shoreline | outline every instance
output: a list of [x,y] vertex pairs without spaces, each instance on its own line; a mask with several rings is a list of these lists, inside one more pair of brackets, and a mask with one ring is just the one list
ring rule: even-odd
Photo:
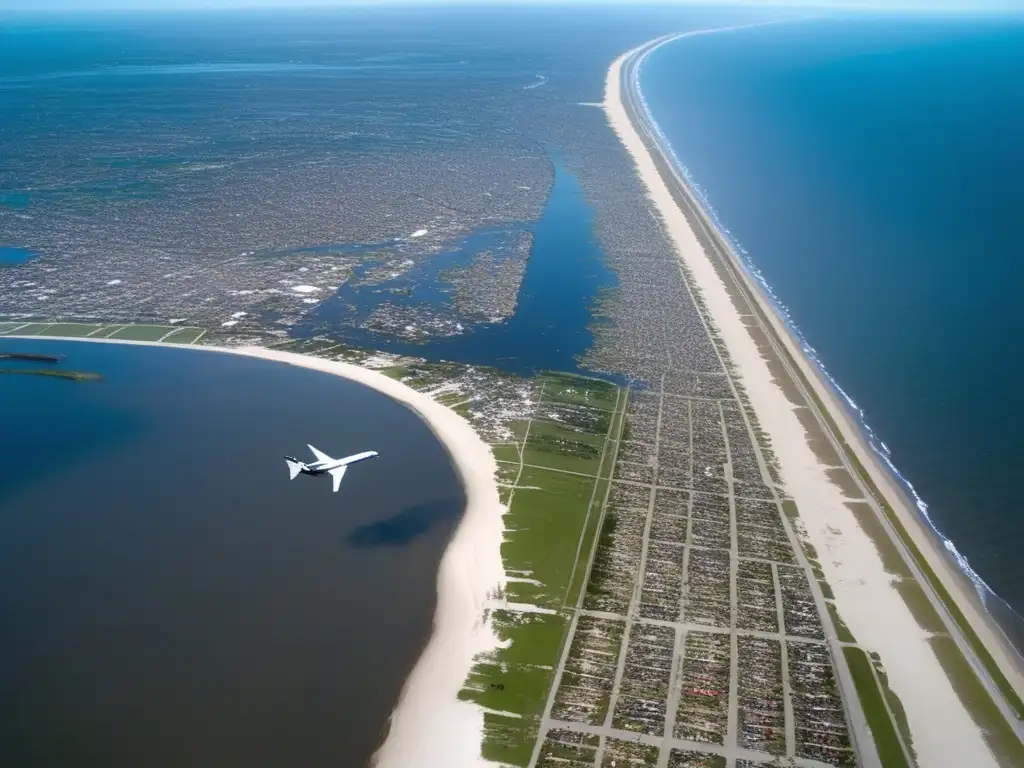
[[432,398],[380,373],[357,365],[259,347],[223,347],[85,337],[47,337],[11,335],[3,337],[39,341],[63,341],[151,346],[247,356],[311,369],[353,380],[405,405],[425,422],[448,453],[466,493],[466,509],[442,556],[437,577],[437,601],[431,634],[405,683],[386,727],[386,735],[370,762],[376,768],[432,768],[440,764],[460,768],[489,765],[481,755],[484,731],[484,711],[477,704],[457,698],[478,654],[495,650],[500,643],[486,620],[486,604],[494,589],[503,587],[506,579],[500,549],[504,534],[504,507],[500,502],[496,480],[497,465],[491,449],[464,418]]
[[[819,382],[831,396],[836,412],[842,414],[858,437],[857,447],[867,446],[875,469],[885,477],[892,493],[878,494],[886,498],[894,494],[902,500],[908,509],[912,507],[918,511],[910,513],[939,550],[938,556],[943,558],[953,572],[953,577],[970,586],[972,594],[968,598],[993,626],[1003,640],[1016,668],[1024,674],[1024,645],[1018,647],[989,604],[993,600],[1002,613],[1012,619],[1011,630],[1024,640],[1024,615],[1020,614],[972,568],[968,560],[933,521],[926,502],[894,463],[884,442],[867,421],[864,412],[831,374],[790,316],[787,308],[778,300],[767,280],[752,261],[737,255],[738,245],[725,233],[710,200],[694,183],[650,113],[639,87],[640,100],[650,118],[650,122],[665,144],[662,153],[675,168],[682,172],[682,183],[689,188],[689,194],[709,227],[721,241],[750,290],[764,304],[764,312],[770,322],[778,321],[779,336],[793,343],[786,346],[792,357],[806,363],[811,379]],[[765,26],[774,22],[751,25]],[[709,30],[719,32],[727,29]]]
[[[846,462],[852,454],[920,551],[1012,686],[1020,691],[1022,678],[1002,632],[982,606],[965,574],[953,570],[930,530],[926,533],[915,509],[908,509],[907,498],[864,441],[860,429],[826,383],[713,224],[671,158],[640,94],[637,72],[645,57],[659,46],[683,37],[727,31],[730,27],[660,37],[623,54],[612,63],[606,81],[605,110],[610,123],[633,158],[649,196],[705,304],[707,312],[729,350],[737,375],[773,445],[787,489],[799,507],[804,537],[817,547],[840,614],[862,645],[881,654],[892,688],[904,705],[921,764],[942,764],[950,760],[978,766],[995,763],[981,728],[960,697],[929,644],[931,634],[922,627],[896,589],[894,576],[886,570],[878,549],[848,505],[851,500],[828,474],[830,468],[812,448],[808,426],[798,416],[799,397],[805,399],[820,430]],[[994,686],[973,653],[964,654],[991,691]],[[859,473],[850,471],[866,501],[875,505],[873,490],[863,484]],[[757,319],[758,329],[742,318],[739,303],[748,303]],[[885,532],[913,566],[887,522]],[[816,410],[818,405],[837,427],[835,435]],[[1005,716],[1009,709],[1001,696],[993,696]],[[967,642],[953,632],[963,650]],[[932,590],[929,580],[921,578],[921,584]],[[719,256],[716,265],[709,250]],[[754,334],[764,335],[760,345]]]

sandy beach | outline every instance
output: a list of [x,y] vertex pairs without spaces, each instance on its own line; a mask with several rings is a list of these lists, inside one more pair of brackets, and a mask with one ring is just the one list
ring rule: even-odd
[[[634,160],[652,202],[706,306],[710,319],[729,350],[737,377],[770,439],[788,493],[797,504],[804,534],[818,552],[840,614],[861,646],[880,655],[891,685],[904,707],[920,765],[998,765],[981,730],[955,689],[929,643],[930,633],[922,628],[894,586],[894,576],[887,572],[878,549],[847,504],[852,499],[829,477],[829,467],[817,456],[796,405],[787,393],[809,386],[839,430],[838,438],[868,472],[871,480],[901,521],[1013,685],[1020,690],[1022,681],[1016,661],[960,573],[955,571],[902,492],[861,437],[853,419],[802,352],[799,345],[716,232],[670,159],[639,95],[636,73],[644,57],[661,44],[684,37],[725,32],[733,27],[693,32],[654,40],[619,57],[608,70],[604,105],[608,119]],[[757,305],[768,326],[759,328],[798,365],[800,377],[786,375],[784,357],[769,361],[737,307],[736,286],[728,286],[680,204],[683,195],[725,257]]]
[[500,503],[496,481],[496,464],[491,450],[465,419],[430,397],[376,371],[346,363],[257,347],[228,348],[93,338],[69,337],[61,340],[166,347],[249,356],[303,367],[350,379],[402,403],[420,416],[447,450],[463,484],[467,501],[463,517],[441,560],[437,583],[437,605],[431,637],[406,683],[391,719],[389,733],[372,762],[380,768],[435,768],[440,765],[461,768],[488,765],[481,755],[485,712],[476,704],[456,698],[469,674],[475,656],[498,648],[498,641],[485,621],[485,607],[491,594],[506,583],[500,551],[504,533],[504,506]]

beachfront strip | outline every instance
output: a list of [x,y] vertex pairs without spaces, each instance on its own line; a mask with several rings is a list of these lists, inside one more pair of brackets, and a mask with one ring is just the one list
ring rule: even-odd
[[[666,42],[698,35],[728,33],[736,27],[692,31],[654,40],[619,57],[609,68],[604,107],[613,128],[634,160],[655,215],[666,229],[726,367],[744,389],[768,440],[758,441],[762,452],[770,445],[790,498],[782,501],[816,574],[829,576],[836,604],[827,606],[840,640],[853,641],[853,636],[837,615],[841,613],[870,657],[846,647],[835,659],[842,686],[845,671],[854,678],[866,721],[883,766],[898,765],[913,759],[924,765],[1024,765],[1024,703],[1021,698],[1024,682],[1020,660],[977,599],[972,585],[949,559],[908,498],[867,445],[849,413],[821,377],[698,200],[642,101],[638,73],[646,56]],[[858,707],[846,697],[861,761],[870,758],[860,732]],[[828,551],[819,563],[810,541]]]

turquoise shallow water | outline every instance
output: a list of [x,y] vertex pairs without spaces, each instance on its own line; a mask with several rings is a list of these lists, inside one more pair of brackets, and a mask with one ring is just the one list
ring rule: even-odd
[[0,245],[0,265],[7,264],[17,264],[26,262],[34,258],[36,254],[25,248],[12,246]]
[[921,506],[963,566],[972,568],[991,608],[1020,642],[1020,621],[988,588],[1019,612],[1024,611],[1024,579],[1019,564],[1019,546],[1024,537],[1024,510],[1019,481],[1024,452],[1024,411],[1018,402],[1024,362],[1024,314],[1019,299],[1024,274],[1019,225],[1024,196],[1024,148],[1018,139],[1024,130],[1024,20],[1018,19],[907,19],[892,17],[788,24],[685,39],[657,50],[640,75],[643,93],[658,124],[720,222],[869,427],[874,444],[912,486]]

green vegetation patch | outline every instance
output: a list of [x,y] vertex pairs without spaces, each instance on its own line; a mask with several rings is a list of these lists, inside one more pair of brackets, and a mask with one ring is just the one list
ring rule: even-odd
[[900,699],[890,688],[888,684],[888,678],[880,661],[875,654],[871,654],[870,658],[875,671],[876,678],[889,706],[889,710],[906,747],[909,751],[912,760],[916,760],[916,754],[914,750],[911,732],[905,710]]
[[871,663],[861,648],[846,646],[843,650],[857,690],[882,765],[888,768],[911,768],[912,764],[908,761],[897,732],[887,710],[885,701],[874,676]]
[[538,406],[535,412],[535,419],[540,419],[560,425],[567,429],[598,436],[605,436],[608,431],[613,411],[585,405],[575,404],[553,403],[542,401]]
[[514,444],[496,444],[491,446],[496,460],[502,462],[514,463],[518,466],[520,459],[520,454],[518,446]]
[[[572,614],[566,609],[582,588],[608,486],[607,478],[613,465],[614,445],[607,439],[621,423],[620,399],[615,386],[582,377],[544,374],[542,396],[529,416],[503,425],[513,433],[492,446],[497,461],[501,499],[509,505],[502,557],[507,573],[520,579],[508,582],[504,596],[511,608],[492,611],[494,631],[508,646],[478,659],[460,697],[486,707],[483,753],[486,758],[507,765],[528,766],[538,735],[540,720],[565,643]],[[431,388],[456,371],[435,371],[433,364],[403,366],[401,380],[417,388]],[[591,745],[576,742],[575,734],[546,744],[547,761],[573,759]]]
[[615,410],[619,387],[606,381],[572,374],[547,372],[537,378],[544,384],[543,401],[585,405],[608,410]]
[[524,463],[588,475],[596,475],[604,448],[605,438],[578,434],[553,424],[534,421],[523,450],[523,459]]
[[51,325],[46,329],[45,333],[39,335],[66,337],[85,337],[95,332],[104,326],[95,324],[73,323],[60,323]]
[[180,328],[162,340],[166,343],[193,344],[205,332],[199,328]]
[[866,502],[847,502],[846,506],[853,512],[859,525],[869,537],[876,548],[882,560],[883,566],[887,572],[903,578],[912,578],[913,574],[911,570],[886,530],[884,524],[870,504]]
[[834,602],[830,600],[826,600],[826,605],[839,641],[845,643],[856,643],[855,638],[839,614]]
[[613,592],[605,585],[614,578],[613,566],[614,562],[611,553],[614,548],[614,537],[618,524],[617,514],[614,508],[609,507],[606,511],[602,521],[600,534],[597,540],[597,551],[594,557],[591,567],[590,577],[586,585],[586,593],[592,597],[610,596]]
[[18,324],[13,326],[10,330],[13,334],[19,336],[36,335],[47,328],[51,324],[47,323],[31,323],[27,324]]
[[928,641],[934,650],[955,691],[982,732],[984,738],[1001,766],[1015,767],[1024,765],[1024,745],[1018,737],[950,636],[933,636]]
[[916,621],[922,628],[931,633],[948,634],[947,627],[919,582],[911,577],[893,581],[893,586],[906,603]]
[[523,469],[509,512],[505,518],[507,533],[502,549],[503,562],[518,571],[531,571],[533,580],[541,582],[541,586],[515,582],[509,584],[509,599],[554,608],[561,608],[568,588],[595,481],[590,478],[528,467]]
[[601,478],[594,489],[594,500],[583,537],[583,542],[566,598],[566,604],[571,607],[578,604],[587,574],[587,569],[597,543],[597,534],[598,528],[602,521],[601,508],[605,502],[611,480]]
[[818,583],[819,587],[823,595],[826,600],[834,600],[835,598],[834,593],[831,587],[827,581],[818,579]]
[[108,338],[123,340],[146,341],[158,341],[170,333],[177,329],[173,326],[151,325],[126,325],[109,335]]
[[510,765],[524,766],[529,763],[554,670],[556,666],[567,624],[566,616],[558,614],[521,613],[496,609],[492,615],[492,627],[507,647],[499,649],[476,663],[459,697],[474,702],[494,712],[485,714],[485,733],[483,751],[485,758]]

